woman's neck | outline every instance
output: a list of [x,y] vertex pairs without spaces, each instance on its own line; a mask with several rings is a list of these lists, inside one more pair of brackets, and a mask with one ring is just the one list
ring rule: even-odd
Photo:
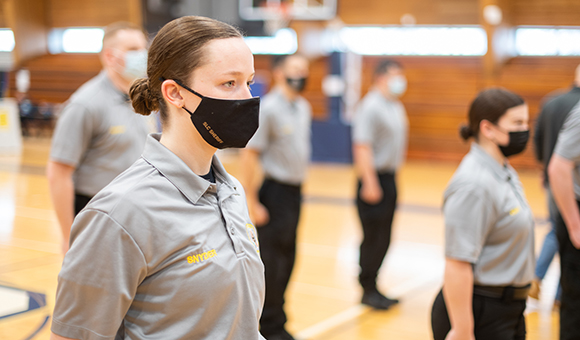
[[160,142],[171,151],[175,154],[197,175],[207,175],[210,171],[212,158],[217,150],[205,142],[188,118],[185,122],[174,122],[163,133]]
[[507,159],[506,158],[502,153],[498,145],[494,143],[490,140],[482,136],[480,136],[476,143],[502,166],[503,166],[507,163]]

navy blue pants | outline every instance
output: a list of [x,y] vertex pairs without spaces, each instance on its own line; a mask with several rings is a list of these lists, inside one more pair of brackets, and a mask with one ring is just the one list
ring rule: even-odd
[[[526,337],[526,330],[524,312],[526,305],[526,300],[509,300],[480,296],[474,294],[472,303],[473,307],[474,323],[474,331],[476,340],[524,340]],[[434,340],[444,340],[451,328],[451,325],[442,291],[440,291],[435,300],[432,310],[431,321]]]
[[260,322],[261,332],[266,338],[283,330],[287,319],[284,310],[284,296],[294,265],[296,253],[296,233],[299,219],[301,204],[301,186],[289,185],[266,179],[259,192],[259,200],[269,212],[270,220],[266,225],[257,227],[261,255],[265,268],[265,281],[266,285],[265,302]]
[[[560,312],[560,340],[575,340],[580,339],[580,250],[575,248],[570,240],[569,233],[561,215],[558,213],[555,220],[556,234],[558,239],[560,256],[561,274],[560,282],[562,290]],[[580,202],[577,202],[579,207],[580,207]]]
[[397,190],[395,180],[395,176],[392,172],[391,173],[378,174],[380,185],[383,191],[383,197],[381,201],[376,204],[369,204],[363,201],[360,196],[360,192],[362,184],[359,179],[356,202],[357,208],[363,231],[363,240],[360,246],[360,265],[361,269],[359,279],[362,287],[366,290],[372,290],[376,288],[376,279],[384,258],[390,245],[392,225],[397,199]]
[[92,198],[92,197],[87,196],[80,194],[75,194],[74,208],[75,212],[75,216],[87,205]]

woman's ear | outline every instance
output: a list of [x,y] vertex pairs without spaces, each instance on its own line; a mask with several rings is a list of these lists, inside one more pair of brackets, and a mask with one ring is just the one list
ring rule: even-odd
[[180,92],[181,88],[174,80],[164,80],[161,86],[161,91],[162,95],[167,102],[173,105],[178,108],[184,107],[184,99]]
[[495,130],[495,125],[493,124],[489,121],[485,119],[480,122],[479,129],[480,135],[481,135],[490,140],[495,140],[495,134],[496,128]]

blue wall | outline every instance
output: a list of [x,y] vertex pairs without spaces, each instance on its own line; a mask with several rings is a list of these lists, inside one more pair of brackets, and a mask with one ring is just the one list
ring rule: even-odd
[[[324,121],[316,120],[312,121],[312,160],[319,162],[352,163],[351,130],[351,126],[343,122],[341,118],[344,107],[343,101],[341,96],[328,98],[328,119]],[[330,55],[329,67],[330,65],[329,75],[343,75],[343,63],[344,53],[335,52]]]

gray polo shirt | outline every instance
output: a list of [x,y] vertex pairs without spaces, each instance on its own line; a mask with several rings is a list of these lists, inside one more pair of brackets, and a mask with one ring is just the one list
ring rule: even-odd
[[311,106],[304,98],[299,97],[291,103],[280,90],[275,88],[262,99],[260,110],[260,126],[246,147],[260,152],[260,158],[265,177],[284,183],[296,185],[300,184],[304,181],[311,154]]
[[69,99],[58,121],[53,135],[50,160],[76,167],[73,178],[76,193],[93,196],[138,159],[142,152],[149,129],[145,117],[135,114],[126,96],[114,87],[104,71],[101,73],[80,87]]
[[580,202],[580,102],[574,108],[566,120],[562,129],[559,134],[557,143],[554,152],[564,158],[574,163],[573,177],[574,183],[574,188],[576,199]]
[[445,255],[449,258],[472,263],[475,285],[504,286],[509,285],[522,286],[531,282],[534,275],[535,260],[534,251],[534,220],[517,173],[510,165],[502,166],[477,144],[473,142],[470,152],[465,156],[448,185],[444,195],[445,239]]
[[401,165],[405,157],[407,145],[408,121],[405,110],[401,102],[390,100],[385,97],[376,89],[372,89],[362,100],[359,106],[352,122],[352,136],[354,144],[365,144],[370,145],[373,153],[375,169],[379,172],[395,172]]
[[132,339],[263,340],[257,328],[264,298],[264,268],[260,258],[257,235],[248,215],[244,192],[239,182],[227,173],[216,156],[212,165],[216,179],[215,185],[192,172],[182,160],[158,142],[160,135],[150,135],[141,158],[99,193],[75,219],[71,234],[71,247],[64,260],[60,274],[52,326],[52,332],[65,337],[87,340]]

